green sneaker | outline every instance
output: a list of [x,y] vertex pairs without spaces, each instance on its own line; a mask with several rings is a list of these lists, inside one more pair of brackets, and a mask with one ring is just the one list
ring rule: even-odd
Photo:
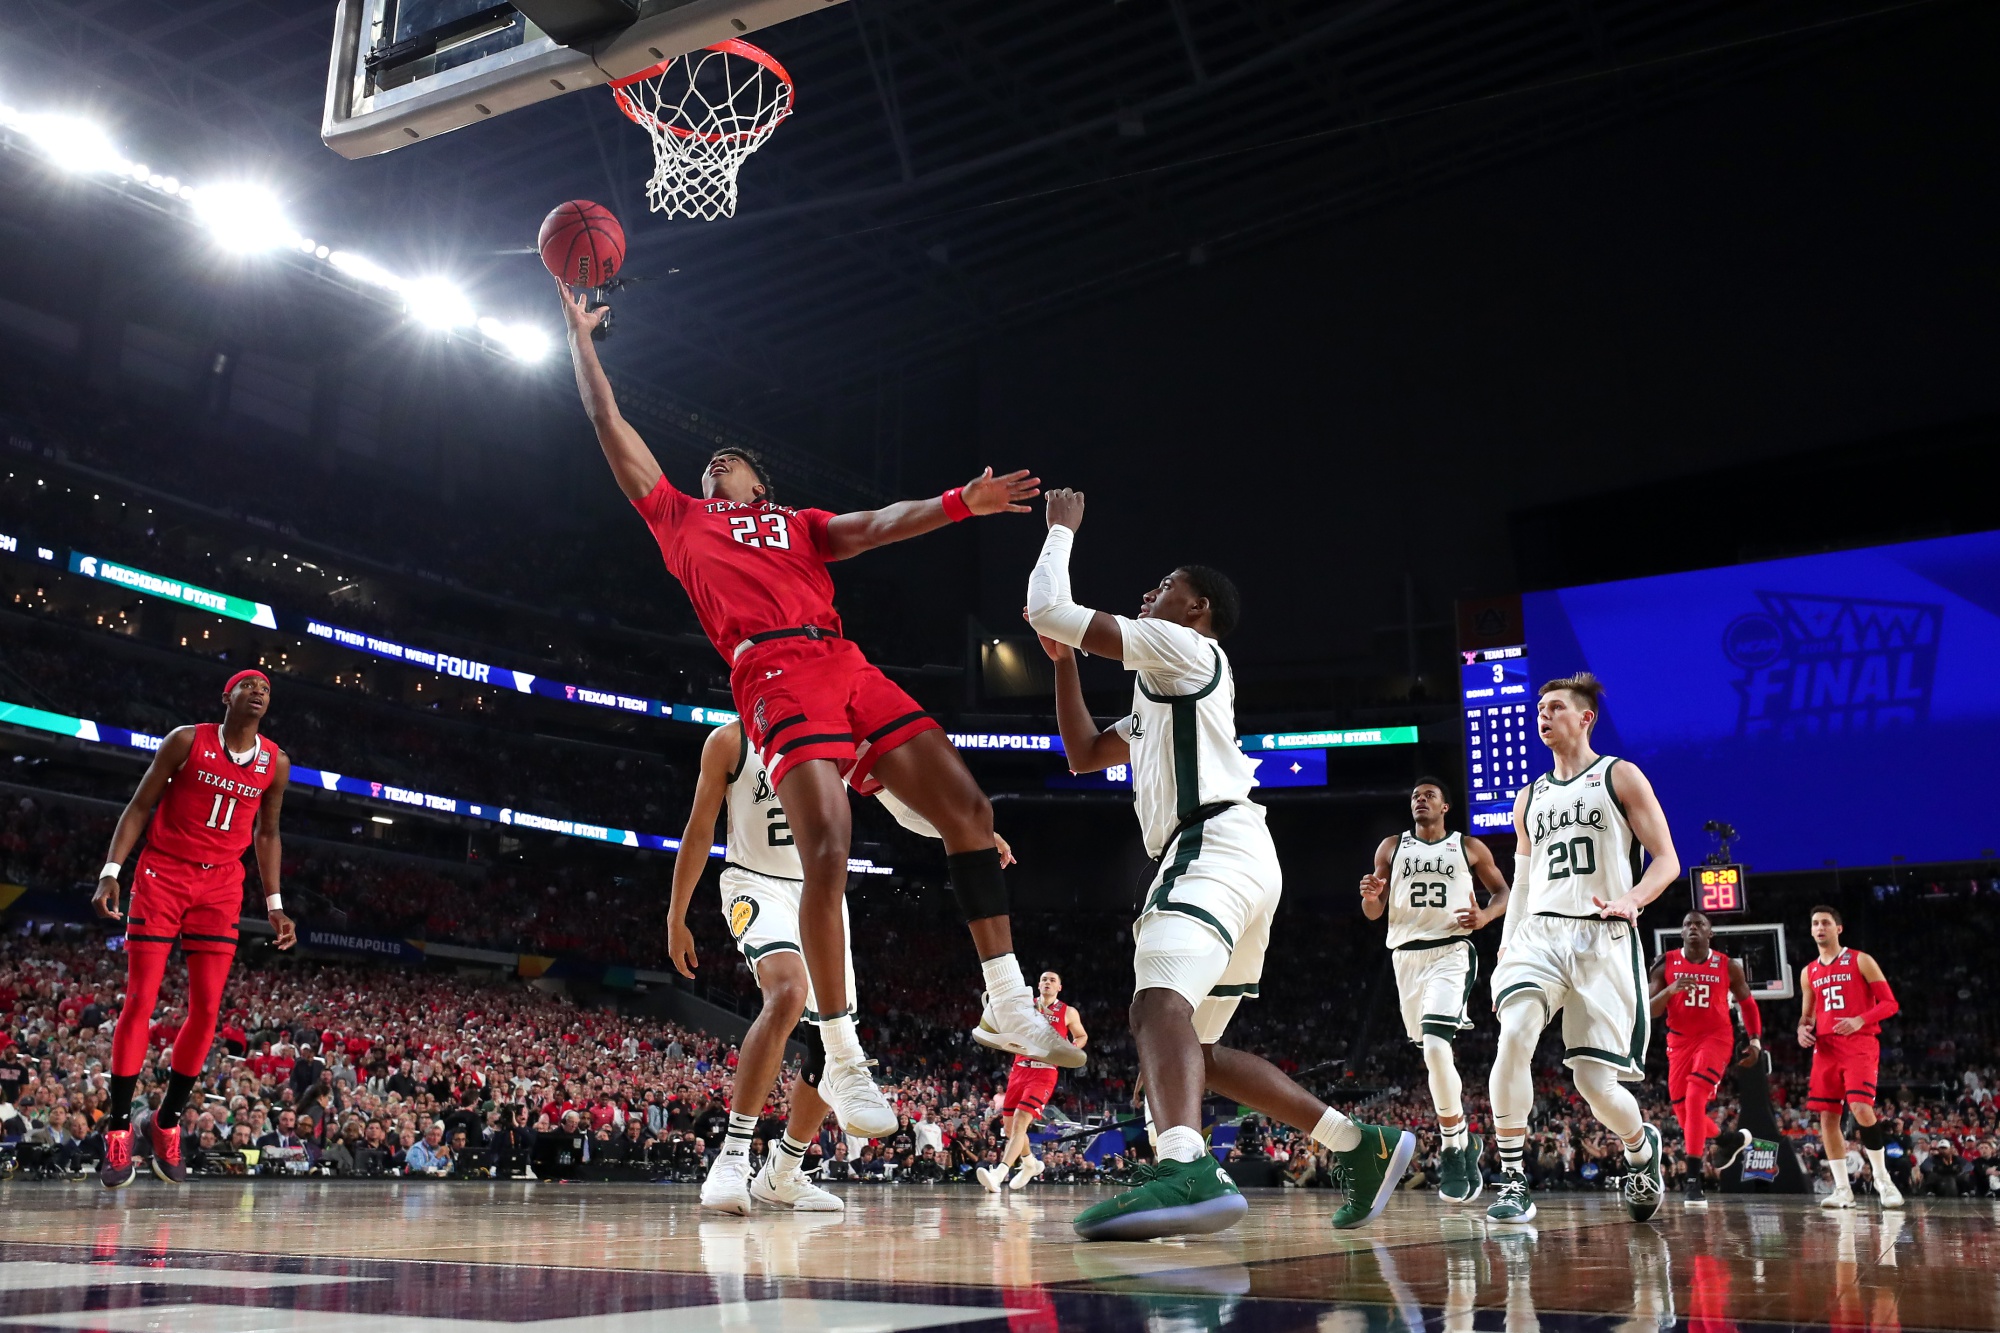
[[1497,1201],[1486,1210],[1489,1223],[1504,1225],[1526,1225],[1536,1218],[1537,1210],[1531,1196],[1529,1183],[1524,1173],[1510,1171],[1505,1173],[1499,1186]]
[[1449,1202],[1461,1204],[1473,1202],[1483,1191],[1483,1180],[1478,1164],[1484,1141],[1478,1135],[1468,1135],[1468,1147],[1458,1150],[1446,1149],[1441,1156],[1441,1178],[1439,1196]]
[[1248,1203],[1212,1156],[1205,1154],[1192,1162],[1164,1161],[1134,1170],[1135,1187],[1083,1211],[1072,1222],[1077,1235],[1087,1240],[1147,1240],[1165,1236],[1213,1233],[1233,1225],[1248,1212]]
[[1363,1138],[1355,1148],[1335,1154],[1334,1174],[1346,1192],[1346,1200],[1331,1218],[1335,1229],[1357,1228],[1379,1216],[1406,1172],[1416,1146],[1415,1135],[1395,1128],[1356,1124]]
[[1648,1222],[1661,1208],[1664,1195],[1663,1162],[1663,1146],[1661,1136],[1657,1128],[1648,1123],[1641,1127],[1651,1154],[1649,1161],[1644,1167],[1629,1167],[1624,1182],[1624,1192],[1629,1214],[1635,1222]]

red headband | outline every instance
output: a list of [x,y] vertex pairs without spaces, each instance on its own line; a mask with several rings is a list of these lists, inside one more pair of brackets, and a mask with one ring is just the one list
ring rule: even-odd
[[224,687],[223,693],[225,697],[232,693],[236,686],[245,680],[251,678],[262,679],[268,687],[270,683],[268,676],[260,670],[254,669],[247,669],[238,672],[229,678]]

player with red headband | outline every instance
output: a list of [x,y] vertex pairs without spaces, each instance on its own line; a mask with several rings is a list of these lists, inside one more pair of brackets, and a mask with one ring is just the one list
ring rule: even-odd
[[577,385],[614,479],[653,532],[668,568],[684,586],[705,632],[732,667],[731,688],[751,747],[765,758],[794,839],[804,875],[798,914],[802,950],[817,1006],[826,1062],[819,1089],[846,1131],[884,1138],[896,1129],[897,1118],[867,1072],[847,995],[842,910],[851,829],[847,785],[866,795],[884,786],[937,830],[946,848],[951,884],[982,961],[987,997],[978,1039],[984,1044],[1059,1067],[1080,1067],[1085,1055],[1039,1015],[1013,952],[1007,896],[989,803],[937,722],[843,636],[827,565],[979,515],[1026,512],[1040,485],[1024,471],[995,477],[991,469],[939,497],[844,514],[780,506],[755,452],[733,447],[715,450],[704,467],[699,497],[668,483],[654,454],[620,413],[591,336],[604,315],[559,283]]
[[[1708,1108],[1727,1069],[1731,1068],[1736,1042],[1730,1001],[1740,1007],[1749,1053],[1738,1064],[1748,1065],[1761,1054],[1762,1019],[1741,962],[1713,948],[1714,928],[1706,914],[1692,910],[1683,918],[1681,947],[1663,953],[1652,968],[1650,1003],[1652,1017],[1667,1016],[1668,1094],[1683,1132],[1687,1171],[1684,1186],[1686,1204],[1704,1207],[1705,1146],[1718,1127],[1709,1119]],[[1748,1130],[1735,1132],[1737,1154],[1749,1143]]]
[[1798,1043],[1813,1053],[1806,1109],[1819,1112],[1823,1142],[1835,1189],[1820,1201],[1825,1208],[1852,1208],[1856,1204],[1847,1172],[1846,1146],[1841,1127],[1843,1108],[1852,1109],[1865,1157],[1872,1168],[1882,1207],[1899,1209],[1905,1200],[1890,1178],[1885,1153],[1887,1130],[1876,1113],[1880,1022],[1900,1011],[1887,978],[1870,954],[1842,946],[1843,920],[1837,908],[1823,905],[1812,908],[1809,927],[1819,955],[1802,969]]
[[[271,684],[264,672],[248,670],[234,674],[224,686],[225,720],[176,728],[166,736],[117,824],[92,904],[101,916],[126,919],[127,988],[113,1035],[110,1096],[100,1181],[109,1188],[122,1188],[134,1179],[133,1137],[140,1136],[156,1176],[172,1183],[185,1183],[178,1124],[214,1038],[225,979],[235,951],[243,891],[242,853],[254,843],[268,916],[281,950],[293,947],[296,927],[281,909],[279,815],[289,771],[289,758],[258,732],[270,702]],[[190,974],[187,1015],[172,1045],[169,1081],[157,1109],[133,1125],[129,1115],[148,1046],[148,1030],[169,954],[179,942]],[[130,912],[120,914],[120,869],[144,832],[147,844],[135,868]]]

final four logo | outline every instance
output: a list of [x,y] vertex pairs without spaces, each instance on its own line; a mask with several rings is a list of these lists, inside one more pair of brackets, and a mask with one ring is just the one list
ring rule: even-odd
[[1792,736],[1872,731],[1927,721],[1943,612],[1941,605],[1758,591],[1763,610],[1738,617],[1723,631],[1722,652],[1744,673],[1734,682],[1739,696],[1738,734]]
[[728,910],[728,924],[733,939],[741,939],[756,918],[760,910],[757,901],[753,898],[746,895],[736,897],[730,902]]

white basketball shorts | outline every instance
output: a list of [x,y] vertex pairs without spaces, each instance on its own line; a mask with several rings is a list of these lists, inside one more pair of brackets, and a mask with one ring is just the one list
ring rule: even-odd
[[1242,804],[1230,808],[1181,833],[1166,848],[1135,925],[1135,992],[1162,987],[1182,995],[1194,1009],[1194,1027],[1203,1045],[1219,1041],[1242,999],[1257,997],[1273,916],[1282,894],[1282,874],[1261,806]]
[[1536,915],[1522,919],[1494,970],[1491,985],[1496,1008],[1503,1008],[1513,996],[1529,994],[1540,1002],[1545,1023],[1560,1009],[1566,1064],[1573,1068],[1581,1061],[1601,1062],[1615,1070],[1620,1081],[1641,1081],[1651,1028],[1644,958],[1636,928],[1623,920]]
[[1457,936],[1434,940],[1414,941],[1391,952],[1406,1033],[1411,1042],[1421,1044],[1426,1035],[1435,1035],[1451,1041],[1459,1030],[1472,1028],[1468,1005],[1478,973],[1478,952],[1469,936]]
[[[740,952],[756,975],[760,959],[785,950],[803,956],[798,920],[802,881],[775,877],[734,865],[726,865],[720,877],[725,922]],[[845,942],[845,982],[850,1009],[854,1006],[857,994],[852,949],[852,933],[843,899],[842,919]],[[807,1020],[822,1017],[808,980]]]

